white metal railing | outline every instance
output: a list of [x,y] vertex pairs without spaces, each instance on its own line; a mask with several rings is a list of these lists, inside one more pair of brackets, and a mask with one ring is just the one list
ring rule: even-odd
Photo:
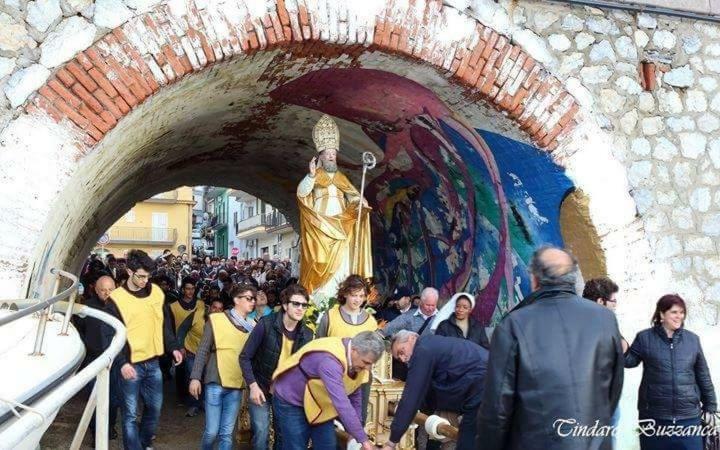
[[[16,448],[34,430],[45,425],[48,419],[95,377],[95,385],[88,401],[70,447],[71,450],[79,449],[91,419],[94,410],[96,414],[96,430],[95,449],[108,450],[109,377],[111,363],[123,347],[126,339],[126,329],[119,320],[102,311],[82,305],[75,305],[78,285],[78,278],[70,273],[52,268],[51,273],[55,276],[53,296],[47,300],[39,302],[30,300],[12,301],[21,309],[0,319],[1,326],[39,311],[39,322],[32,357],[43,357],[42,348],[47,321],[54,308],[59,312],[64,313],[60,336],[67,335],[71,315],[95,318],[107,324],[115,330],[115,334],[106,350],[79,372],[65,381],[38,400],[32,403],[32,407],[11,402],[13,407],[20,407],[24,412],[15,411],[17,416],[2,432],[1,448]],[[62,277],[72,280],[71,286],[59,294],[58,292]],[[69,302],[61,301],[69,297]]]

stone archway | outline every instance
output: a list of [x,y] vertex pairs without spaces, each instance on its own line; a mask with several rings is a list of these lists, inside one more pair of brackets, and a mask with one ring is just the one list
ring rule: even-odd
[[[154,110],[170,98],[162,93],[180,92],[188,86],[228,74],[225,68],[234,65],[252,73],[252,67],[263,66],[252,83],[288,81],[303,73],[330,65],[383,68],[383,57],[395,72],[410,70],[393,67],[402,64],[433,68],[433,75],[451,87],[443,100],[472,117],[469,104],[489,105],[497,112],[493,119],[506,122],[505,129],[522,129],[535,145],[554,152],[556,162],[578,173],[597,165],[574,157],[595,134],[581,127],[572,140],[568,138],[580,120],[579,105],[556,78],[523,49],[489,27],[438,1],[419,2],[411,6],[389,5],[379,16],[362,16],[348,4],[342,12],[308,8],[302,4],[295,7],[278,0],[269,11],[251,11],[242,4],[209,4],[199,9],[194,2],[173,2],[160,6],[120,26],[57,70],[56,74],[33,96],[26,108],[28,115],[19,119],[16,132],[29,131],[38,122],[52,130],[54,155],[68,170],[53,181],[63,195],[54,197],[54,210],[48,201],[43,216],[49,217],[43,232],[35,231],[36,239],[27,241],[22,263],[11,268],[12,273],[41,273],[49,264],[73,264],[97,231],[110,224],[114,210],[81,209],[71,218],[63,216],[85,187],[103,193],[93,200],[120,208],[128,206],[141,195],[173,187],[170,177],[151,178],[152,168],[168,170],[161,162],[169,157],[168,149],[129,156],[120,152],[113,162],[109,147],[128,145],[118,137],[134,126],[148,126],[128,117]],[[631,201],[622,185],[614,189],[613,214],[602,210],[607,204],[589,211],[608,247],[624,238],[607,233],[620,229]],[[131,176],[108,168],[107,164],[125,165],[144,157],[142,170],[128,171],[143,186],[106,192],[96,179],[75,178],[72,169],[88,169],[95,177]],[[191,173],[191,163],[202,163],[219,176],[231,177],[233,173],[219,163],[222,152],[213,157],[201,153],[186,161],[174,161],[170,169],[199,184],[212,182]],[[268,104],[253,104],[261,109],[235,123],[233,133],[242,134],[264,125],[263,120],[277,112]],[[608,190],[592,183],[594,175],[588,172],[572,179],[593,199],[593,190]],[[593,163],[613,164],[607,150],[597,149]],[[167,143],[160,132],[138,146],[161,146]],[[64,243],[53,230],[66,226],[74,230]],[[162,124],[172,119],[171,111],[165,116],[151,116]],[[234,80],[215,81],[218,89],[226,89]],[[275,67],[288,59],[296,62],[280,70]],[[248,189],[243,183],[226,182],[222,185]],[[622,217],[616,214],[617,204],[625,205]],[[625,181],[618,166],[613,175]],[[351,131],[350,136],[358,142],[363,140]],[[613,272],[621,273],[623,265],[616,265]],[[296,123],[309,124],[308,116]]]

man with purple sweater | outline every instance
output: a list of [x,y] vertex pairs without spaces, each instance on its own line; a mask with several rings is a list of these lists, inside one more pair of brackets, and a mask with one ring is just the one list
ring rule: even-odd
[[338,418],[349,434],[362,445],[363,450],[374,449],[361,424],[361,386],[370,379],[370,368],[382,355],[385,346],[382,337],[375,332],[364,331],[351,338],[323,338],[312,341],[279,365],[273,377],[273,409],[282,434],[282,450],[305,450],[311,438],[314,450],[336,450],[334,419]]

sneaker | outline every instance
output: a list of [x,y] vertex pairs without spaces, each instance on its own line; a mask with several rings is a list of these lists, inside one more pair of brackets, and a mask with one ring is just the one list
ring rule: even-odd
[[187,417],[194,417],[198,415],[199,413],[199,408],[195,407],[190,407],[187,411],[185,415]]

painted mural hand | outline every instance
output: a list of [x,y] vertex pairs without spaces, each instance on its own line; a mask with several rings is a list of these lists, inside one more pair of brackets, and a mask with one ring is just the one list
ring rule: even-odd
[[189,389],[188,390],[191,396],[197,400],[199,400],[199,399],[202,389],[200,381],[196,379],[192,379],[189,385]]

